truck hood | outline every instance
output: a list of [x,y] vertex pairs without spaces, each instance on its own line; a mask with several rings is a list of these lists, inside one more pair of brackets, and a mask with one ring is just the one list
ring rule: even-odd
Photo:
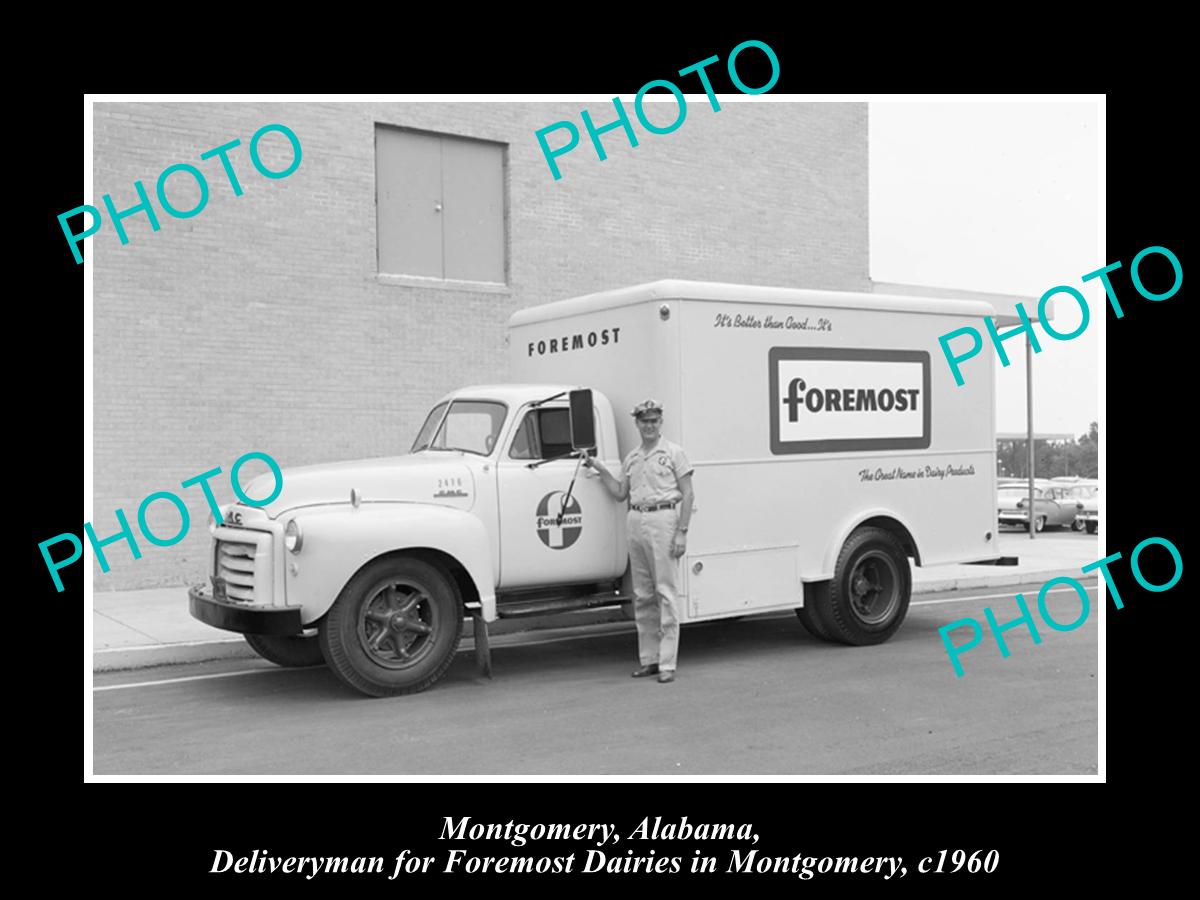
[[[475,497],[475,479],[461,452],[444,451],[282,469],[282,489],[278,497],[262,509],[272,518],[299,508],[323,505],[351,503],[351,490],[355,490],[362,503],[411,502],[449,506],[466,510],[472,508]],[[253,498],[269,496],[275,485],[274,477],[269,473],[254,479],[245,489],[246,494]]]

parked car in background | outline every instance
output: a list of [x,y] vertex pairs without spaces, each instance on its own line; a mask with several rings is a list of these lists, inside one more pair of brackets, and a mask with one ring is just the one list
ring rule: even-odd
[[1073,527],[1078,531],[1086,530],[1088,534],[1096,534],[1098,527],[1098,499],[1099,487],[1098,483],[1092,480],[1083,480],[1069,487],[1068,495],[1075,500],[1080,507]]
[[[1072,526],[1078,514],[1084,508],[1082,502],[1069,495],[1073,486],[1045,482],[1035,483],[1033,526],[1035,532],[1041,532],[1047,526]],[[1002,485],[998,487],[998,520],[1001,525],[1011,525],[1026,529],[1030,528],[1029,489],[1027,483]]]

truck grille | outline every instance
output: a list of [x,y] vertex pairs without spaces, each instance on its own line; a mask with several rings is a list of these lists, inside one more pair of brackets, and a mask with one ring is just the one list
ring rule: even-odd
[[248,602],[254,601],[254,582],[256,545],[249,543],[218,541],[216,557],[216,575],[224,579],[227,586],[227,594],[230,600]]

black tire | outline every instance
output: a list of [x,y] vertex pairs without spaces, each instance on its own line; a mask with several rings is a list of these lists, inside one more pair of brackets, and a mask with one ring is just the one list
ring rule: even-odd
[[806,597],[806,606],[794,609],[801,624],[813,637],[823,641],[830,641],[831,637],[815,611],[815,607],[819,604],[827,602],[828,582],[810,584],[810,596]]
[[1044,531],[1047,521],[1045,516],[1037,516],[1034,521],[1034,529],[1036,533],[1040,533]]
[[1071,526],[1071,530],[1075,532],[1082,532],[1085,530],[1086,522],[1077,518],[1072,520]]
[[320,648],[330,669],[345,684],[372,697],[401,695],[425,690],[439,680],[453,661],[461,638],[463,609],[456,583],[434,565],[412,557],[387,557],[368,564],[349,581],[321,623],[319,631]]
[[876,527],[862,527],[852,533],[838,554],[833,581],[828,583],[828,590],[815,595],[812,613],[828,633],[829,639],[856,646],[877,644],[887,640],[896,632],[905,618],[911,597],[911,568],[903,548],[889,532]]
[[306,637],[301,636],[245,634],[244,638],[260,657],[283,667],[310,667],[324,664],[324,659],[317,636]]
[[1086,522],[1086,530],[1087,534],[1092,535],[1096,534],[1098,526],[1098,523],[1094,522]]

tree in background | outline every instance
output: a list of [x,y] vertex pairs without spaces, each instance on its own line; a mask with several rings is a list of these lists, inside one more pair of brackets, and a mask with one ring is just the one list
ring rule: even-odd
[[[1093,479],[1098,477],[1098,422],[1091,422],[1088,433],[1070,441],[1054,441],[1036,440],[1035,445],[1035,477],[1048,478],[1062,476],[1074,476]],[[1026,444],[1025,440],[997,440],[997,475],[1028,478]]]

